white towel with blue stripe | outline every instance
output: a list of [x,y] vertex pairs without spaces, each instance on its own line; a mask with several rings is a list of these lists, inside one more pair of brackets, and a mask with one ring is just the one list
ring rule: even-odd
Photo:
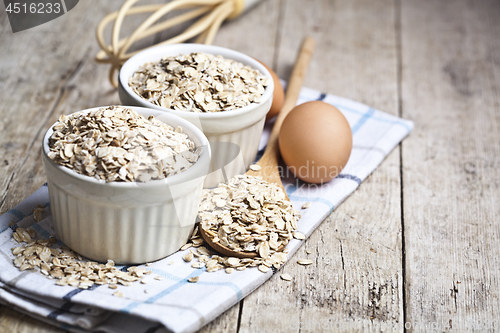
[[[271,270],[265,274],[253,268],[227,275],[223,270],[209,274],[200,269],[194,269],[182,260],[183,252],[178,252],[145,268],[166,279],[159,281],[153,280],[147,286],[149,293],[144,293],[145,285],[135,283],[130,287],[119,286],[125,297],[119,298],[112,295],[115,291],[103,285],[84,290],[67,286],[62,288],[36,271],[20,271],[14,267],[11,249],[14,245],[11,240],[13,231],[17,227],[31,227],[41,236],[45,238],[52,234],[50,210],[46,209],[41,222],[34,221],[32,210],[39,205],[49,206],[48,188],[43,186],[17,206],[0,217],[0,303],[48,323],[73,332],[149,332],[190,332],[198,330],[221,314],[261,285],[275,273]],[[308,237],[330,213],[348,196],[356,189],[359,185],[412,130],[413,123],[350,100],[326,94],[303,87],[298,103],[319,99],[336,106],[347,118],[353,133],[353,149],[349,162],[338,177],[322,186],[320,191],[294,179],[283,179],[285,187],[295,209],[300,209],[305,202],[313,203],[309,209],[302,211],[302,217],[298,224],[299,230]],[[289,244],[290,258],[304,242],[294,239]],[[265,145],[270,129],[268,125],[262,137],[261,148]],[[187,278],[201,276],[198,283],[188,283]]]

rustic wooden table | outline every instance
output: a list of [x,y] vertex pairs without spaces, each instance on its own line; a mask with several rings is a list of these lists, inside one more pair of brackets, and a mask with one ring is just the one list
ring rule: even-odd
[[[304,86],[362,102],[389,113],[413,120],[416,129],[349,198],[329,216],[297,253],[296,257],[304,256],[307,249],[317,259],[307,268],[289,264],[283,270],[294,277],[294,283],[283,283],[277,275],[201,331],[208,332],[273,332],[333,330],[408,331],[498,329],[500,274],[499,249],[500,228],[496,223],[500,213],[499,130],[500,124],[500,2],[496,0],[344,0],[268,0],[240,18],[223,25],[214,43],[252,55],[273,67],[281,78],[287,78],[302,38],[310,34],[317,40],[317,47]],[[2,4],[0,11],[0,192],[0,214],[12,208],[45,182],[40,153],[41,134],[61,115],[90,107],[119,103],[118,94],[107,82],[107,67],[95,63],[93,57],[98,50],[94,34],[96,25],[106,14],[119,8],[123,1],[81,1],[72,11],[56,20],[33,29],[13,34]],[[0,332],[61,332],[56,329],[4,307],[0,307]],[[159,35],[144,43],[165,39],[167,35]],[[136,23],[144,18],[136,17],[130,21]]]

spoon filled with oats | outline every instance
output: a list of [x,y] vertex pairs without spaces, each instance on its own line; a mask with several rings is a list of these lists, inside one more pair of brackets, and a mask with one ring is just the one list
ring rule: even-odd
[[235,268],[258,265],[278,268],[286,259],[282,252],[285,247],[294,236],[300,216],[299,212],[294,210],[281,181],[278,163],[280,155],[278,140],[280,128],[286,116],[296,104],[305,74],[314,49],[314,40],[308,36],[304,41],[294,67],[289,81],[283,106],[276,120],[266,149],[262,157],[257,164],[251,166],[249,171],[245,174],[231,178],[228,183],[223,183],[213,189],[205,191],[199,210],[200,223],[198,232],[193,235],[194,239],[199,239],[200,234],[212,249],[229,258],[222,258],[218,260],[220,265],[230,268]]

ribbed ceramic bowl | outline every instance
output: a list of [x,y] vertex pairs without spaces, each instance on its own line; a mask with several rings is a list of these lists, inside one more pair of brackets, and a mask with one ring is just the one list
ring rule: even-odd
[[[212,165],[211,172],[205,181],[205,187],[213,187],[225,180],[220,169],[222,165],[227,178],[244,173],[255,160],[266,116],[272,104],[274,85],[271,74],[263,65],[254,59],[237,51],[215,46],[200,44],[174,44],[151,48],[143,51],[132,57],[124,64],[120,71],[118,89],[121,102],[125,105],[133,105],[152,108],[173,114],[185,119],[192,123],[202,130],[207,137],[212,147]],[[128,80],[138,68],[148,62],[158,61],[166,56],[173,56],[181,54],[189,54],[194,52],[201,52],[222,56],[242,63],[258,70],[269,78],[269,84],[266,88],[260,103],[253,103],[245,107],[228,111],[213,113],[198,113],[168,109],[152,104],[135,93],[128,85]],[[233,146],[237,147],[242,154],[236,154]]]
[[125,264],[135,264],[158,260],[178,250],[188,239],[194,225],[201,197],[204,179],[208,171],[211,153],[207,138],[200,130],[185,120],[174,115],[155,110],[136,107],[129,107],[146,117],[152,115],[156,118],[174,127],[181,126],[195,144],[203,147],[199,160],[187,170],[163,180],[155,180],[143,183],[137,182],[106,182],[82,175],[56,163],[48,157],[49,148],[48,141],[53,131],[53,126],[48,130],[43,139],[42,158],[48,184],[53,225],[57,235],[69,248],[90,259],[103,262],[109,259]]

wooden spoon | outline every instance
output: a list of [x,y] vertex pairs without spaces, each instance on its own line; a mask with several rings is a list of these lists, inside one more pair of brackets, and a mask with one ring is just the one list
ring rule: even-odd
[[[262,157],[257,164],[261,169],[257,171],[250,170],[244,175],[255,176],[260,176],[269,183],[274,183],[280,186],[283,190],[287,199],[288,197],[281,181],[278,163],[280,155],[278,139],[281,126],[286,116],[293,108],[296,104],[308,66],[310,62],[314,48],[315,42],[311,37],[306,37],[303,42],[300,52],[294,66],[287,88],[284,102],[281,110],[278,114],[265,151]],[[211,247],[218,252],[226,256],[241,258],[252,258],[259,255],[255,252],[246,252],[235,251],[220,244],[212,241],[212,237],[205,232],[204,228],[199,227],[200,234],[207,243]],[[282,244],[277,251],[281,251],[284,247]]]

